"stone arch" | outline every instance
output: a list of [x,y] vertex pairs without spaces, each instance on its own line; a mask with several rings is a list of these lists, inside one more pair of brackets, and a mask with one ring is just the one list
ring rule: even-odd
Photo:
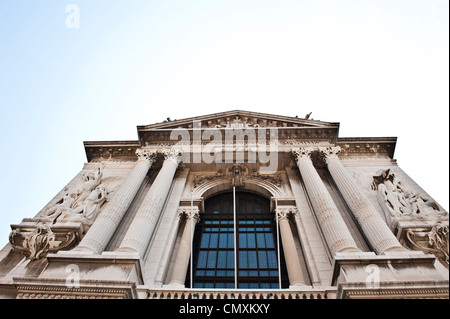
[[[285,195],[281,188],[274,184],[268,181],[255,178],[245,180],[245,185],[239,188],[239,190],[245,190],[249,191],[254,192],[265,197],[269,199],[274,198],[283,197]],[[225,191],[233,189],[232,188],[228,179],[214,179],[206,182],[200,185],[193,190],[193,194],[194,198],[202,198],[205,200],[214,195],[220,192]]]

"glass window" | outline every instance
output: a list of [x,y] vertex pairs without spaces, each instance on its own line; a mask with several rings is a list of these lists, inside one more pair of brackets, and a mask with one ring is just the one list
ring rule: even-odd
[[[278,271],[278,261],[276,249],[276,231],[274,217],[270,210],[270,201],[261,196],[245,192],[236,192],[237,245],[238,288],[257,288],[262,289],[279,288]],[[234,241],[233,193],[224,193],[213,197],[205,201],[205,211],[196,227],[194,238],[194,287],[201,288],[234,288],[234,270],[235,266]],[[281,259],[282,289],[289,286],[283,256],[281,250]],[[185,284],[188,288],[190,284],[189,268]]]

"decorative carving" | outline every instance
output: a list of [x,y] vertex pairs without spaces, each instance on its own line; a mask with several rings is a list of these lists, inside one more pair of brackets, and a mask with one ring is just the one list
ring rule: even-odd
[[277,208],[276,209],[276,218],[279,220],[289,218],[292,216],[296,216],[294,215],[297,214],[297,208],[293,207],[279,207]]
[[229,178],[231,178],[230,186],[233,187],[241,187],[245,186],[244,181],[244,180],[248,173],[248,169],[245,165],[241,164],[233,164],[229,166],[228,166],[225,173]]
[[176,161],[174,162],[180,163],[181,161],[182,150],[181,149],[177,149],[172,148],[168,149],[165,149],[160,151],[163,155],[166,160],[168,159],[169,160]]
[[141,148],[136,150],[136,155],[138,156],[138,160],[147,160],[153,163],[156,160],[157,152],[155,149],[143,149]]
[[177,214],[178,219],[182,220],[185,219],[193,219],[196,223],[199,222],[200,218],[199,211],[198,207],[179,207]]
[[339,155],[341,151],[340,145],[335,147],[321,147],[320,150],[323,155],[325,159],[325,162],[328,164],[330,160],[332,160],[339,159]]
[[76,241],[76,236],[75,232],[65,232],[62,234],[56,234],[51,230],[50,226],[44,223],[38,223],[36,227],[30,231],[14,229],[9,236],[9,241],[15,249],[21,251],[28,259],[35,260],[45,257],[50,252],[55,252],[73,245]]
[[437,223],[428,231],[424,231],[421,229],[418,230],[410,229],[406,232],[406,238],[408,243],[414,248],[422,251],[426,253],[431,253],[435,254],[438,259],[445,262],[445,263],[449,264],[449,226],[441,223]]
[[436,214],[441,215],[446,215],[446,212],[441,212],[439,207],[436,202],[428,198],[423,197],[419,193],[415,193],[405,188],[395,175],[390,169],[378,171],[377,176],[373,176],[372,189],[378,192],[378,200],[385,213],[388,220],[392,220],[392,218],[402,216],[423,216]]
[[50,252],[56,252],[62,249],[67,249],[73,247],[79,241],[82,234],[92,225],[98,214],[102,205],[108,200],[108,192],[105,185],[102,182],[104,162],[97,169],[83,174],[72,190],[66,189],[62,198],[54,204],[46,209],[40,216],[32,220],[34,224],[28,223],[17,225],[10,234],[9,240],[15,250],[22,251],[25,256],[32,260],[43,258]]
[[296,148],[292,149],[292,151],[296,160],[310,159],[311,158],[311,154],[314,150],[314,148],[310,147],[299,147],[301,148]]

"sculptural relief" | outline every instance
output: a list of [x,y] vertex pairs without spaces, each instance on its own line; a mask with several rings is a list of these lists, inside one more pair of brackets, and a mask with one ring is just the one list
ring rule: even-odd
[[389,221],[396,217],[417,216],[423,216],[436,214],[439,215],[447,215],[447,213],[442,211],[435,201],[420,194],[421,193],[416,193],[406,188],[390,169],[378,171],[377,175],[373,176],[372,189],[377,191],[377,198]]

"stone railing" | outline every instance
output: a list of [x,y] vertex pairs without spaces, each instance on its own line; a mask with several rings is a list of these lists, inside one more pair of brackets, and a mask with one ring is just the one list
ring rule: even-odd
[[294,290],[288,289],[263,289],[259,290],[251,289],[197,289],[172,289],[162,288],[158,289],[142,288],[137,289],[141,299],[145,293],[147,299],[334,299],[336,295],[336,290],[331,287],[329,289],[323,288],[316,288],[308,287],[308,289],[303,288]]

